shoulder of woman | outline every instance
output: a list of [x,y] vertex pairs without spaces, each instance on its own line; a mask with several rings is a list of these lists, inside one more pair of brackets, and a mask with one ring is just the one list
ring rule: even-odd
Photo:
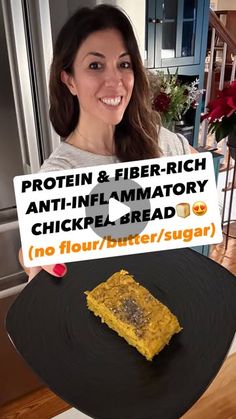
[[159,137],[159,145],[162,151],[164,156],[179,155],[185,154],[189,154],[191,153],[190,146],[186,138],[182,135],[178,133],[174,133],[163,127],[160,128]]
[[44,172],[61,170],[65,170],[74,168],[73,155],[73,153],[70,147],[68,147],[67,143],[63,142],[61,142],[59,146],[52,152],[48,159],[46,159],[40,169],[40,172]]

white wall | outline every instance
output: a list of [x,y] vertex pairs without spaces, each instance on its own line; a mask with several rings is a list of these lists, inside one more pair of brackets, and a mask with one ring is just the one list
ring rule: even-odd
[[218,0],[217,9],[218,10],[236,10],[236,0]]
[[217,8],[218,4],[218,0],[210,0],[210,8],[213,10],[217,10],[218,6]]

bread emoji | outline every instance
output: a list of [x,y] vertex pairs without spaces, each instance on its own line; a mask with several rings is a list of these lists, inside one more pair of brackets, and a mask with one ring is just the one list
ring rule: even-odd
[[190,205],[187,203],[180,203],[176,205],[176,211],[178,216],[184,218],[188,217],[190,214]]

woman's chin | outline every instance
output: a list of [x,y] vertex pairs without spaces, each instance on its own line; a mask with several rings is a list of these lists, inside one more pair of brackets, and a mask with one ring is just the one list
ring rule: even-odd
[[106,125],[110,125],[114,126],[119,124],[122,120],[124,115],[125,110],[117,110],[111,112],[111,111],[104,113],[94,114],[90,114],[91,125],[92,124],[96,124],[96,121],[99,125],[102,123],[104,123]]
[[117,125],[121,122],[123,118],[124,112],[117,114],[113,113],[115,114],[109,116],[109,117],[104,118],[104,122],[108,124],[109,125]]

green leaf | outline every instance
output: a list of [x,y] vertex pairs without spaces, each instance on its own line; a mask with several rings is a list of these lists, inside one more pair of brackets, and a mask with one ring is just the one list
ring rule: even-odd
[[221,124],[222,125],[219,125],[215,132],[216,140],[218,142],[222,140],[222,139],[227,137],[230,131],[229,127],[225,125]]

